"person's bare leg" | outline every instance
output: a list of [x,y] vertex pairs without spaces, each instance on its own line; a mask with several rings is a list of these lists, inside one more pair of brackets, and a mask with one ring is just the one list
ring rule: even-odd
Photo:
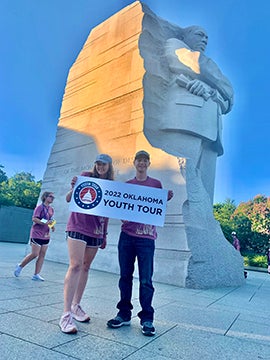
[[35,273],[34,273],[35,275],[40,273],[41,269],[43,265],[45,256],[48,248],[48,245],[42,245],[40,249],[40,251],[36,262],[35,269]]
[[67,239],[68,244],[69,256],[70,260],[69,267],[65,277],[64,286],[64,312],[71,312],[71,307],[72,301],[78,285],[83,264],[85,251],[86,247],[86,242],[78,240],[73,240],[69,238]]
[[72,303],[75,304],[80,304],[85,288],[87,283],[89,271],[91,264],[99,248],[95,248],[87,247],[85,251],[84,259],[84,263],[82,268],[80,274],[79,282],[76,290],[74,296]]
[[24,267],[30,262],[37,257],[38,257],[40,252],[41,246],[35,244],[31,244],[31,253],[26,256],[19,264],[22,268]]

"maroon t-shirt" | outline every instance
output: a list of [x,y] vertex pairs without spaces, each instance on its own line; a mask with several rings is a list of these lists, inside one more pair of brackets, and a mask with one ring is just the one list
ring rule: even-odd
[[[36,239],[46,240],[50,239],[50,229],[48,225],[46,224],[43,225],[35,223],[32,226],[30,233],[30,237]],[[39,218],[41,221],[42,219],[51,220],[53,217],[54,213],[54,209],[50,206],[46,206],[43,204],[39,204],[35,209],[33,215],[33,217]]]
[[[134,237],[147,238],[155,240],[157,236],[156,226],[152,225],[139,223],[128,221],[123,221],[122,228],[121,226],[122,231]],[[142,181],[137,180],[136,177],[135,178],[127,181],[127,183],[158,188],[162,188],[162,185],[160,181],[156,179],[149,177],[148,176],[146,180]]]
[[[108,218],[104,217],[86,214],[81,213],[71,212],[67,224],[66,231],[71,231],[78,232],[87,236],[95,238],[103,239],[107,231],[108,223]],[[83,172],[80,176],[87,176],[91,177],[92,174],[89,172]]]

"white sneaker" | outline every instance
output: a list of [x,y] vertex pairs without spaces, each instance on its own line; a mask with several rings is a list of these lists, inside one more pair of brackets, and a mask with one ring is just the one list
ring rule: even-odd
[[14,272],[14,276],[19,277],[21,272],[22,268],[19,264],[17,264],[15,269]]
[[73,334],[77,333],[77,328],[75,324],[73,322],[73,318],[71,313],[69,312],[67,312],[63,314],[59,322],[59,326],[60,326],[62,332],[69,334]]
[[76,305],[72,305],[71,308],[72,315],[74,319],[80,322],[89,322],[90,320],[90,318],[81,307],[80,304],[74,304]]
[[41,274],[35,274],[32,276],[32,280],[39,281],[44,281],[45,279],[44,278],[39,275]]

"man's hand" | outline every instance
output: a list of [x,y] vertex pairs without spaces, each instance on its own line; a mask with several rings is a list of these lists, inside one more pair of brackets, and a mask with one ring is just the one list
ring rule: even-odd
[[168,190],[168,195],[167,199],[168,201],[171,200],[171,199],[174,195],[172,190]]

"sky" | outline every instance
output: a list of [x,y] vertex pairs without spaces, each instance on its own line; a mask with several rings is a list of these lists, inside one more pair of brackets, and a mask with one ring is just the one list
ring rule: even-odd
[[[134,1],[112,0],[0,0],[0,9],[0,163],[9,178],[22,170],[35,176],[36,181],[42,179],[54,143],[63,95],[69,70],[75,61],[91,30],[100,23]],[[270,196],[270,168],[268,164],[270,123],[268,110],[269,96],[269,56],[267,52],[269,36],[268,0],[144,0],[150,9],[160,17],[179,26],[199,25],[206,29],[209,37],[206,55],[213,59],[232,83],[235,94],[234,106],[231,112],[223,117],[224,156],[218,157],[214,203],[232,200],[237,204],[248,201],[258,194]]]

